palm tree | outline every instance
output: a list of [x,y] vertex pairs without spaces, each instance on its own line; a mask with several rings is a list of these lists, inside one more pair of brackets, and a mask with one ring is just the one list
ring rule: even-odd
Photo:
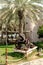
[[[12,9],[12,13],[9,12],[9,13],[6,18],[6,15],[5,18],[3,17],[6,23],[7,22],[11,23],[10,22],[14,14],[14,20],[15,22],[19,21],[19,33],[23,33],[23,25],[25,22],[24,23],[25,16],[29,18],[30,20],[36,24],[36,22],[41,21],[43,19],[41,17],[43,9],[42,10],[42,6],[38,5],[37,7],[38,2],[37,1],[25,0],[15,0],[9,4],[9,10],[11,11]],[[34,4],[35,1],[37,4]],[[8,3],[10,2],[8,1],[7,1]],[[26,13],[27,15],[28,16],[25,15]],[[11,16],[11,17],[8,16],[12,15]],[[9,21],[8,20],[9,17]],[[7,11],[7,13],[8,13],[8,12]],[[40,14],[41,14],[41,15],[40,16]],[[2,16],[3,16],[3,15],[2,14]],[[6,20],[7,18],[7,21]]]

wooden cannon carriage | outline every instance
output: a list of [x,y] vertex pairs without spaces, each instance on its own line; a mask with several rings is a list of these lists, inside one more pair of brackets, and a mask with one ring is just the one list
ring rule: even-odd
[[14,42],[16,42],[15,45],[14,52],[19,52],[25,54],[26,58],[28,55],[28,54],[32,53],[34,49],[35,50],[37,47],[31,43],[28,39],[24,39],[23,36],[19,35],[19,39]]

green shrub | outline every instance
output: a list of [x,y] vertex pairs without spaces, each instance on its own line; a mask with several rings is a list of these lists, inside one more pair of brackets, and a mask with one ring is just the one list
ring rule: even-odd
[[43,25],[41,26],[40,26],[37,33],[38,33],[39,37],[43,37]]
[[39,42],[32,43],[35,45],[40,48],[43,48],[43,41],[41,42],[37,41]]

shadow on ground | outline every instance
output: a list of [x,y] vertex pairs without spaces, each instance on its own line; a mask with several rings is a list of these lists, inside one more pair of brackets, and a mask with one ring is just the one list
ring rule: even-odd
[[[14,58],[14,57],[20,59],[18,58],[22,58],[24,55],[24,54],[17,52],[10,52],[6,55],[10,56]],[[2,56],[5,55],[7,54],[2,54]]]

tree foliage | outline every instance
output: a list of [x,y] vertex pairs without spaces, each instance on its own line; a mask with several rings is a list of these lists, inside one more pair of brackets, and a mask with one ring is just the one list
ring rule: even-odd
[[[37,4],[39,4],[39,2],[37,0],[12,0],[11,2],[10,0],[7,0],[7,2],[9,5],[7,12],[5,14],[6,8],[5,11],[2,13],[3,14],[1,18],[3,20],[4,23],[8,22],[9,20],[8,27],[10,27],[8,28],[9,29],[9,28],[11,29],[14,30],[14,26],[15,28],[17,27],[18,28],[19,24],[21,24],[22,22],[24,22],[25,17],[28,17],[32,22],[36,23],[37,22],[38,23],[38,22],[43,20],[43,8],[41,6],[38,5]],[[34,2],[37,3],[35,6]],[[9,12],[9,11],[12,11],[12,12]],[[10,17],[10,15],[12,16]],[[21,27],[19,27],[20,29]],[[12,25],[15,24],[15,25]],[[10,10],[8,11],[8,10]],[[8,19],[10,19],[8,20]],[[14,23],[12,24],[12,23]],[[41,1],[40,1],[41,2]],[[10,4],[9,3],[10,3]],[[4,14],[3,13],[4,13]],[[13,22],[12,22],[13,21]],[[11,23],[12,22],[12,23]],[[22,26],[22,25],[21,25]],[[12,27],[13,27],[13,28]]]

